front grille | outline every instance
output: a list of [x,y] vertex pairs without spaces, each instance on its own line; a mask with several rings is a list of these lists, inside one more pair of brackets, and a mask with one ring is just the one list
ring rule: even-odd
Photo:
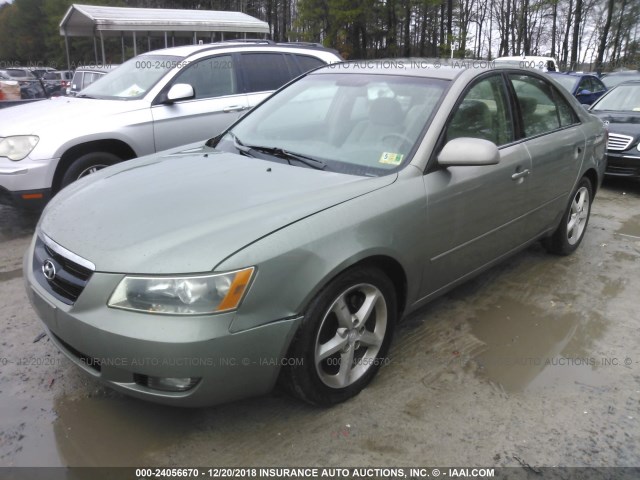
[[[92,270],[77,263],[61,253],[61,248],[54,249],[52,240],[48,240],[49,245],[38,235],[34,251],[33,266],[33,273],[38,282],[50,293],[56,298],[68,305],[73,305],[86,286],[93,272]],[[43,267],[49,261],[55,270],[55,275],[51,278],[46,278]]]
[[607,148],[608,150],[617,151],[621,151],[627,149],[633,140],[633,137],[614,133],[609,133],[608,143]]

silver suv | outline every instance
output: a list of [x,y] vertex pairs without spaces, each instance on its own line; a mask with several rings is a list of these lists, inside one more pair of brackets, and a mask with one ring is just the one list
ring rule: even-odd
[[39,207],[66,185],[90,173],[125,160],[213,137],[222,131],[240,116],[290,80],[313,68],[342,60],[336,52],[313,44],[278,44],[266,41],[254,42],[225,42],[216,44],[185,46],[158,50],[137,56],[89,86],[75,97],[61,97],[0,111],[0,203],[26,207]]

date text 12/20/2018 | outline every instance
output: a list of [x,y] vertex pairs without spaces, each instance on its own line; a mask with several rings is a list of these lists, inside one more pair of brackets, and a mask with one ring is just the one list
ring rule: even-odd
[[379,467],[367,468],[320,468],[316,467],[304,468],[217,468],[203,467],[201,468],[140,468],[135,471],[137,479],[184,477],[198,478],[199,477],[208,478],[269,479],[278,478],[282,479],[323,478],[344,479],[348,478],[387,479],[402,478],[411,479],[420,478],[455,477],[478,478],[490,478],[495,476],[495,468],[448,468],[444,469],[432,468],[412,468],[408,467],[400,468],[383,468]]

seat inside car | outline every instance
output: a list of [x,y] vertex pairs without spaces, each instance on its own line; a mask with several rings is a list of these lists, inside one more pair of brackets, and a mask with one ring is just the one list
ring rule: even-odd
[[404,113],[400,104],[395,98],[383,97],[374,99],[369,107],[368,115],[367,119],[360,122],[356,125],[347,137],[347,142],[358,144],[365,144],[369,145],[379,143],[386,135],[402,132],[404,121]]
[[453,118],[447,132],[447,141],[461,137],[470,137],[488,140],[495,142],[495,136],[492,126],[492,117],[488,106],[482,100],[465,99],[461,104]]

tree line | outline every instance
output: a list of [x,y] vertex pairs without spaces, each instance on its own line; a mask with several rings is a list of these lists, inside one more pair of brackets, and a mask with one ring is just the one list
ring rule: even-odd
[[[157,8],[176,8],[242,11],[269,23],[272,40],[318,42],[338,50],[345,58],[358,59],[406,57],[444,57],[486,59],[512,55],[551,55],[566,69],[611,70],[622,67],[640,69],[640,3],[636,0],[82,0],[84,4]],[[33,62],[65,63],[64,42],[59,33],[59,22],[74,0],[16,0],[0,6],[0,62]],[[73,38],[71,58],[93,58],[93,39]],[[121,44],[107,46],[112,57],[118,58]],[[141,40],[140,52],[146,50],[146,44]],[[128,58],[132,55],[132,48],[127,46]]]

